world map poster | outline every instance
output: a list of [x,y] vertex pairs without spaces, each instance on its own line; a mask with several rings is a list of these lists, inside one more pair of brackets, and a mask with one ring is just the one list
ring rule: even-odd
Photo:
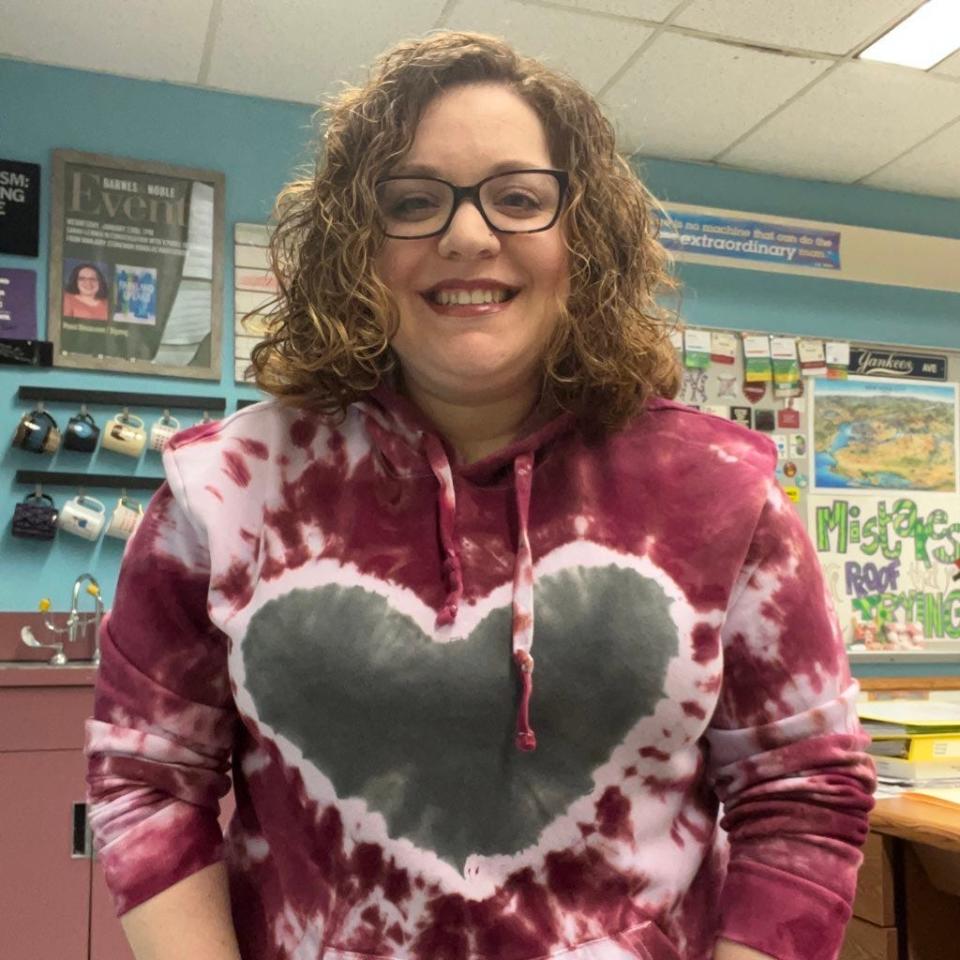
[[813,382],[813,404],[814,490],[879,492],[888,491],[926,491],[944,493],[957,493],[957,405],[956,384],[932,384],[917,382],[879,382],[856,378],[841,381],[817,377]]

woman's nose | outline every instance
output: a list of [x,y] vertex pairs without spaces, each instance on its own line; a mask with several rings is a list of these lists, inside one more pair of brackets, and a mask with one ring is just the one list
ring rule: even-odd
[[460,258],[490,257],[499,252],[500,242],[498,237],[487,224],[477,206],[465,197],[455,212],[452,220],[445,233],[440,236],[439,251],[442,256]]

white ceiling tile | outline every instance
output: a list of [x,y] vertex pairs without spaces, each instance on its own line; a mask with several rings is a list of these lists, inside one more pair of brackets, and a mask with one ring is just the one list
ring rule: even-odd
[[897,20],[918,5],[918,0],[775,0],[697,0],[680,13],[674,24],[762,44],[843,55],[874,33]]
[[960,155],[960,122],[957,122],[886,167],[862,181],[866,185],[909,192],[933,194],[938,196],[960,198],[960,166],[957,159]]
[[324,95],[337,91],[341,81],[360,82],[373,58],[401,40],[423,34],[434,26],[443,8],[443,0],[420,0],[416,3],[381,3],[376,0],[295,0],[267,4],[257,0],[224,0],[221,19],[212,53],[208,82],[213,87],[249,94],[314,104]]
[[505,37],[519,52],[541,59],[549,65],[569,73],[593,93],[599,90],[628,58],[652,33],[651,28],[593,16],[577,11],[520,3],[515,0],[460,0],[445,25],[451,29],[479,31]]
[[163,4],[145,0],[48,0],[4,0],[0,17],[0,54],[35,61],[106,73],[184,83],[197,83],[212,0],[167,0]]
[[648,21],[661,22],[667,18],[676,7],[680,5],[680,0],[552,0],[551,5],[567,6],[581,10],[613,14]]
[[956,77],[960,78],[960,50],[947,58],[934,68],[932,72],[938,74]]
[[849,182],[865,176],[960,115],[960,85],[923,72],[895,66],[857,61],[843,64],[721,158],[727,164],[784,174]]
[[610,112],[615,115],[622,150],[646,155],[701,160],[713,157],[830,66],[828,62],[755,51],[677,34],[662,33],[631,68],[602,97]]

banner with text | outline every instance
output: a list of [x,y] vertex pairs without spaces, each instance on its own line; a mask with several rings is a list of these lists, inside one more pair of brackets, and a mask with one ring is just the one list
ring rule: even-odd
[[660,240],[667,249],[735,259],[772,263],[803,269],[841,269],[840,252],[841,235],[839,231],[818,230],[797,224],[793,225],[753,219],[682,212],[678,210],[667,210],[668,218],[662,221]]
[[960,238],[934,236],[773,215],[670,202],[661,214],[661,240],[679,261],[719,267],[791,274],[832,281],[857,282],[960,293]]

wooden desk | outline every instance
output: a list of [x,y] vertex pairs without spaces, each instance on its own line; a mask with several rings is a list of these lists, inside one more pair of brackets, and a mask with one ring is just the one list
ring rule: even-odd
[[937,802],[933,799],[908,794],[896,797],[878,800],[870,818],[871,829],[876,832],[917,843],[926,844],[960,854],[960,805]]
[[958,960],[960,956],[960,807],[908,795],[880,800],[871,815],[871,830],[860,875],[854,912],[840,960]]

